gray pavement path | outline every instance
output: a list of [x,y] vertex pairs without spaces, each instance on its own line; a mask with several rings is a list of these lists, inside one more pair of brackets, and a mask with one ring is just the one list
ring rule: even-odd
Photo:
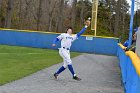
[[0,86],[0,93],[123,93],[123,90],[121,86],[120,73],[120,71],[118,65],[118,60],[116,57],[110,56],[101,55],[89,54],[84,54],[72,59],[73,61],[73,65],[77,73],[82,79],[81,81],[77,81],[73,80],[69,71],[68,70],[68,69],[61,74],[60,75],[58,78],[58,80],[54,80],[52,76],[52,73],[58,68],[62,65],[62,63],[55,65],[52,66],[43,70],[39,71],[38,72],[24,78],[10,83],[2,86]]

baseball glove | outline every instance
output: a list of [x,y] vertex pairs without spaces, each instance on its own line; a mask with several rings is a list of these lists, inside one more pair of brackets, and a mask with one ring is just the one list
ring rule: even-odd
[[89,27],[90,26],[90,22],[91,21],[87,20],[85,21],[85,25]]

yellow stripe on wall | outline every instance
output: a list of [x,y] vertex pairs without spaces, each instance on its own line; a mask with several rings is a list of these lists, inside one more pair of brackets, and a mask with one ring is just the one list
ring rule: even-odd
[[[126,55],[130,57],[131,60],[133,65],[134,65],[134,69],[135,68],[138,75],[140,76],[140,59],[137,54],[131,51],[128,51],[127,50]],[[117,44],[123,49],[127,48],[125,47],[121,44],[121,43]]]
[[128,48],[124,46],[120,43],[117,44],[123,49],[124,49]]
[[[40,31],[28,30],[24,30],[10,29],[4,28],[0,28],[0,30],[7,30],[12,31],[23,32],[27,32],[31,33],[34,32],[38,33],[51,34],[60,34],[62,33],[50,32]],[[101,38],[107,38],[118,39],[120,38],[114,37],[101,36],[87,35],[81,35],[84,36],[94,37]]]
[[43,33],[57,34],[59,34],[61,33],[51,32],[40,31],[28,30],[22,30],[12,29],[0,28],[0,30],[7,30],[20,32],[30,32],[28,33],[32,32]]
[[137,54],[131,51],[127,51],[126,53],[127,57],[128,55],[132,61],[132,63],[134,66],[135,67],[136,71],[140,77],[140,59]]

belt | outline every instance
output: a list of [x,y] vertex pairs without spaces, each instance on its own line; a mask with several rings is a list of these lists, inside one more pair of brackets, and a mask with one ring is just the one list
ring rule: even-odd
[[62,47],[63,49],[70,50],[70,48]]

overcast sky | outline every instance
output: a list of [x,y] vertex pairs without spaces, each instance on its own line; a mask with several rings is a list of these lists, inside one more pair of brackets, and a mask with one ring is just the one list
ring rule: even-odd
[[[135,3],[135,11],[136,11],[138,7],[140,10],[140,3],[138,4],[139,3]],[[130,6],[131,6],[131,2],[133,2],[131,0],[127,0]],[[134,0],[139,2],[140,2],[140,0]]]
[[130,3],[132,1],[128,0],[126,0]]

